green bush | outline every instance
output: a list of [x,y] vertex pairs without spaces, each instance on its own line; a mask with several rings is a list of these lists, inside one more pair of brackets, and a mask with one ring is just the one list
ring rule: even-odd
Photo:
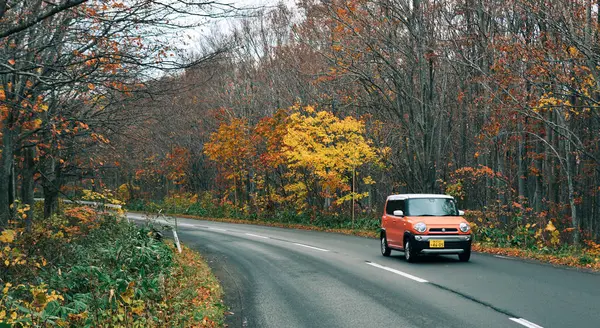
[[[256,212],[252,211],[248,208],[238,209],[232,204],[227,202],[219,204],[208,191],[197,196],[189,194],[174,195],[166,198],[162,201],[156,202],[152,202],[134,201],[127,205],[127,209],[155,213],[161,211],[166,214],[186,214],[210,218],[228,218],[248,220],[257,220],[277,223],[305,225],[328,229],[352,229],[352,220],[349,214],[342,214],[335,212],[320,212],[316,211],[312,212],[307,211],[300,213],[292,209],[280,209],[273,211]],[[354,229],[361,230],[377,230],[380,226],[380,219],[368,213],[358,213],[354,223]]]
[[167,245],[154,239],[149,227],[138,227],[120,218],[109,216],[94,217],[94,228],[88,231],[74,228],[64,217],[56,216],[46,222],[43,230],[36,230],[29,236],[21,235],[22,240],[16,240],[9,245],[28,255],[30,265],[37,259],[44,259],[44,264],[28,270],[5,270],[0,278],[6,283],[0,309],[15,314],[16,319],[11,322],[17,325],[38,325],[42,322],[67,322],[75,326],[96,326],[100,324],[120,324],[155,325],[160,322],[161,304],[165,296],[163,285],[173,266],[173,252]]
[[145,200],[139,199],[135,199],[130,201],[124,207],[131,211],[144,211],[147,205]]

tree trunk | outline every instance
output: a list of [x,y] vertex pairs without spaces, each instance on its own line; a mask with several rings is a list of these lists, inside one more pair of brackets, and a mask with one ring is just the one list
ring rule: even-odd
[[35,165],[34,161],[35,153],[35,149],[32,147],[28,147],[23,152],[24,156],[24,160],[22,174],[21,199],[24,204],[29,205],[29,210],[25,212],[26,216],[25,221],[27,230],[30,230],[33,218],[34,209],[34,181]]
[[48,218],[54,214],[58,211],[58,207],[59,183],[59,177],[57,173],[55,162],[54,158],[50,157],[46,159],[44,173],[43,182],[44,204],[44,219]]
[[10,180],[12,177],[14,147],[13,146],[13,132],[8,125],[4,121],[2,152],[0,162],[0,228],[6,227],[12,214],[11,204],[10,200],[11,196],[11,185]]
[[55,186],[49,186],[45,184],[43,187],[44,197],[44,218],[46,219],[50,217],[58,211],[58,193],[54,187]]
[[577,209],[575,199],[575,195],[573,182],[572,175],[571,153],[571,146],[569,141],[565,141],[565,154],[566,152],[565,161],[565,169],[567,177],[568,189],[568,195],[570,207],[571,217],[571,224],[573,229],[573,243],[577,248],[580,244],[579,220],[577,216]]

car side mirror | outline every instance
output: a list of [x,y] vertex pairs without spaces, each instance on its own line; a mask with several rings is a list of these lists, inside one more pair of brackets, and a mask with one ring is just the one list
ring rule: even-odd
[[459,210],[458,213],[459,216],[464,216],[465,213],[463,212],[465,211]]
[[395,210],[394,212],[393,210],[393,215],[396,216],[400,216],[400,217],[404,216],[404,214],[402,210]]

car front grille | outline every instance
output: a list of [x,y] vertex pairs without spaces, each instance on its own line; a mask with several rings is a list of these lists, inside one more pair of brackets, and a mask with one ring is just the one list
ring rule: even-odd
[[458,229],[454,228],[431,228],[430,227],[429,232],[436,233],[454,233],[458,231]]

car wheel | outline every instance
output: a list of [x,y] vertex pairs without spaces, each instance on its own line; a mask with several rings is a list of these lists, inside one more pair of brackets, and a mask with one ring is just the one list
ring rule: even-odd
[[414,262],[416,257],[416,255],[412,248],[410,240],[410,238],[406,238],[405,242],[404,249],[405,260],[408,262]]
[[380,240],[381,252],[383,256],[389,256],[391,253],[391,249],[388,247],[386,235],[385,234],[381,234]]
[[458,255],[460,261],[463,262],[468,262],[470,259],[471,253],[471,249],[469,248],[467,249],[465,249],[464,252]]

